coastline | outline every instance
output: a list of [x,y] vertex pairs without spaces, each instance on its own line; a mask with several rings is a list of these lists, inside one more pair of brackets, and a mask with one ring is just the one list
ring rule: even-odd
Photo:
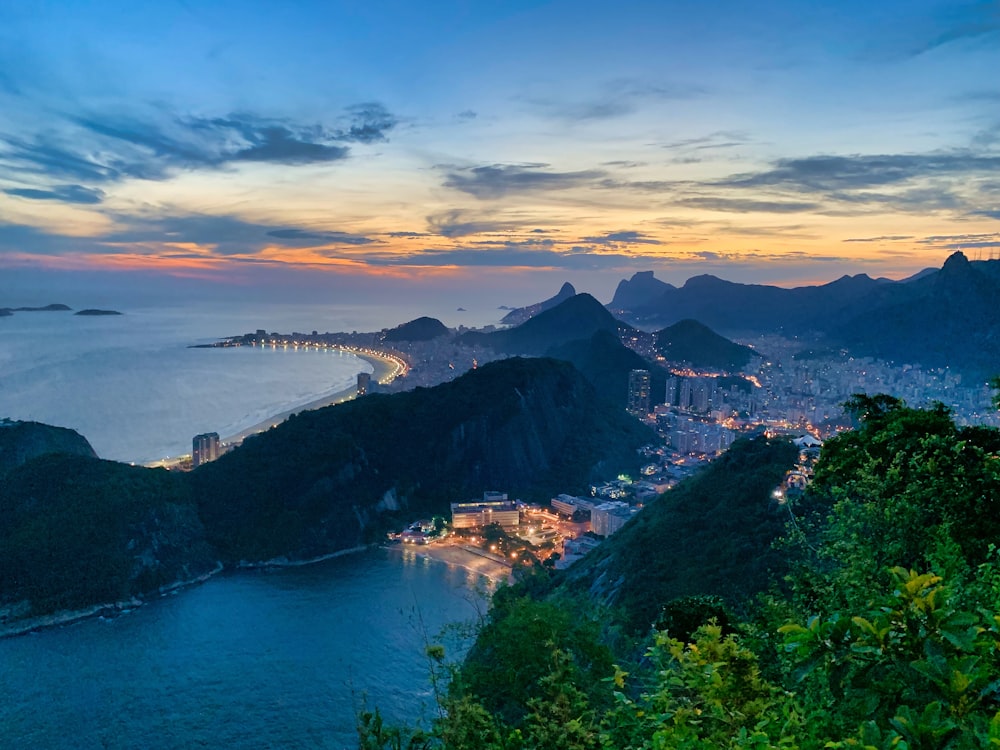
[[[357,384],[352,384],[345,388],[273,415],[237,433],[220,438],[220,443],[229,447],[240,445],[246,438],[265,431],[282,423],[291,416],[300,412],[318,409],[352,400],[357,397]],[[384,385],[393,381],[401,372],[405,372],[405,367],[398,358],[370,351],[362,352],[345,347],[347,352],[371,364],[373,368],[372,381]],[[150,462],[144,465],[153,468],[168,468],[175,467],[190,459],[190,454]]]
[[[65,610],[49,614],[19,619],[6,623],[0,624],[0,638],[14,637],[45,629],[66,625],[99,616],[123,614],[144,605],[152,593],[143,597],[135,596],[128,600],[112,603],[104,603],[77,610]],[[203,583],[224,570],[224,567],[220,561],[212,570],[197,577],[164,585],[155,592],[161,597],[166,596],[188,587]]]
[[400,555],[413,555],[449,565],[453,565],[483,576],[495,583],[508,582],[512,574],[512,565],[487,552],[463,545],[447,544],[432,544],[430,545],[387,545],[386,549],[398,551]]
[[[292,415],[304,411],[312,410],[349,401],[357,397],[357,385],[353,384],[343,389],[282,412],[230,436],[221,438],[220,442],[232,445],[242,442],[245,438],[276,426]],[[397,361],[386,356],[374,353],[363,353],[347,349],[348,352],[372,365],[373,369],[372,380],[384,384],[391,381],[398,372]]]

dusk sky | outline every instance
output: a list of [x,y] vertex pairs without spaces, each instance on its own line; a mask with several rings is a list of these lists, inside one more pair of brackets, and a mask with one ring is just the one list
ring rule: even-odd
[[787,285],[830,281],[847,272],[902,278],[963,249],[971,259],[1000,255],[1000,2],[903,0],[814,2],[629,2],[456,0],[452,2],[11,2],[0,5],[0,298],[17,286],[78,281],[154,288],[160,279],[201,288],[269,289],[287,297],[342,290],[490,288],[521,304],[548,296],[566,279],[608,301],[618,280],[644,269],[676,284],[697,273]]

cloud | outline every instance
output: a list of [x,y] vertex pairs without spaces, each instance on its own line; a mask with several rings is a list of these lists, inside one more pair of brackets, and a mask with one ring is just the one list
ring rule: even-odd
[[612,246],[641,244],[656,245],[662,244],[659,240],[650,237],[638,231],[620,231],[598,236],[583,237],[583,241],[593,244]]
[[742,188],[777,187],[810,192],[828,192],[896,185],[921,177],[945,176],[962,176],[970,174],[990,174],[1000,170],[1000,157],[965,151],[953,151],[922,154],[832,156],[817,156],[802,158],[776,160],[773,168],[761,172],[737,175],[711,183],[719,186]]
[[493,165],[463,168],[449,167],[443,184],[447,187],[466,193],[482,200],[500,198],[513,194],[563,190],[589,184],[603,177],[604,172],[593,170],[569,172],[554,172],[546,170],[547,164],[495,164]]
[[556,250],[528,245],[521,242],[510,242],[487,247],[460,247],[449,249],[426,249],[414,254],[368,258],[368,262],[375,265],[437,266],[555,268],[570,270],[605,270],[610,268],[627,267],[649,263],[651,259],[617,253],[593,253],[587,248],[573,248],[569,250]]
[[860,238],[852,238],[844,239],[843,242],[848,243],[867,243],[886,242],[910,240],[915,239],[910,235],[888,235],[883,236]]
[[374,238],[337,231],[314,231],[298,229],[281,229],[267,232],[267,236],[295,242],[333,244],[360,246],[367,245],[377,242]]
[[600,92],[591,98],[569,101],[548,91],[544,96],[524,97],[525,101],[534,109],[557,119],[570,122],[608,120],[628,115],[638,110],[645,102],[663,100],[673,101],[699,98],[709,93],[706,88],[694,84],[678,83],[652,83],[629,78],[608,81],[600,87]]
[[821,204],[814,202],[790,201],[771,201],[755,199],[730,198],[718,196],[703,196],[697,197],[684,198],[674,201],[677,205],[723,212],[746,213],[771,213],[786,214],[791,213],[814,212],[821,208]]
[[978,2],[955,2],[944,5],[942,10],[933,21],[933,26],[924,33],[922,30],[913,35],[923,34],[922,38],[912,40],[903,51],[907,56],[918,56],[956,42],[979,39],[998,35],[1000,31],[1000,9],[995,0],[978,0]]
[[498,220],[489,215],[457,209],[453,209],[441,213],[428,216],[427,221],[432,234],[452,238],[479,234],[503,232],[521,229],[524,223],[514,220]]
[[754,143],[748,134],[742,131],[717,131],[707,135],[670,142],[662,144],[662,148],[670,150],[691,151],[698,151],[733,148]]
[[50,200],[78,204],[96,204],[102,202],[106,194],[102,190],[76,185],[60,185],[47,190],[28,188],[10,188],[2,191],[9,195],[34,200]]
[[475,119],[478,117],[478,113],[470,109],[469,110],[465,110],[456,114],[455,117],[460,120],[466,120],[466,121]]
[[61,190],[68,202],[86,202],[87,193],[39,183],[70,180],[83,190],[129,178],[163,180],[181,170],[218,169],[241,163],[254,162],[294,166],[331,163],[348,158],[351,144],[371,144],[385,140],[398,120],[380,104],[370,102],[351,106],[331,126],[298,123],[285,119],[264,118],[248,112],[213,118],[183,116],[161,109],[150,110],[146,117],[69,115],[52,128],[27,137],[0,133],[0,168],[33,183],[30,189],[39,193],[21,196],[60,201]]

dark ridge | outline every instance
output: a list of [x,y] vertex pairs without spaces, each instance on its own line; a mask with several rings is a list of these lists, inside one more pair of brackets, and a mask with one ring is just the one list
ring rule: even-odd
[[449,330],[439,319],[423,316],[396,327],[386,332],[384,340],[392,342],[401,341],[426,341],[450,334]]
[[93,309],[84,309],[75,313],[75,315],[82,316],[111,316],[122,315],[123,313],[115,310]]
[[739,370],[746,366],[753,358],[762,356],[752,349],[726,339],[697,321],[688,319],[679,322],[658,332],[656,336],[656,349],[668,362],[687,363],[696,368],[710,368],[728,370]]
[[575,295],[576,291],[572,284],[565,282],[556,295],[544,301],[520,308],[512,308],[500,322],[505,325],[514,326],[519,325],[536,315],[552,308]]
[[462,335],[459,340],[469,345],[478,345],[508,354],[541,355],[553,347],[575,340],[588,339],[600,329],[617,334],[632,327],[616,319],[592,295],[581,293],[567,299],[550,309],[540,313],[514,328],[489,333],[471,332]]

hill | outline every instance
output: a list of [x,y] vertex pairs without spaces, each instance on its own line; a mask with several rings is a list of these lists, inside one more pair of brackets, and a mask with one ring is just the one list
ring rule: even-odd
[[878,304],[830,330],[831,339],[847,347],[856,355],[877,357],[903,363],[918,363],[928,367],[953,367],[984,379],[997,373],[1000,351],[1000,261],[971,263],[960,251],[950,256],[939,271],[921,276],[908,284],[888,286],[876,297]]
[[977,378],[995,374],[1000,353],[1000,260],[970,262],[961,252],[955,252],[940,269],[928,269],[901,281],[871,278],[865,275],[845,276],[828,284],[787,289],[772,286],[734,283],[709,275],[692,277],[679,289],[644,276],[637,281],[646,294],[629,297],[634,282],[623,282],[625,291],[609,305],[617,310],[623,300],[635,303],[624,312],[628,320],[645,326],[672,325],[689,317],[725,334],[768,333],[789,336],[820,336],[820,348],[845,348],[856,356],[870,356],[929,367],[950,367]]
[[685,319],[656,333],[656,349],[669,362],[685,362],[696,368],[707,368],[733,371],[743,369],[752,359],[762,356],[754,350],[726,339],[695,320]]
[[404,341],[426,341],[450,334],[449,330],[439,319],[423,316],[398,326],[386,332],[384,340],[389,342]]
[[604,476],[639,462],[634,449],[651,438],[649,431],[621,411],[598,400],[591,385],[570,364],[550,359],[510,359],[491,363],[438,387],[388,395],[376,395],[334,407],[299,414],[278,427],[246,441],[240,449],[194,471],[191,478],[211,540],[222,550],[225,561],[258,560],[279,556],[306,558],[370,541],[389,523],[418,515],[445,514],[450,502],[480,495],[484,490],[500,489],[522,497],[548,498],[556,491],[582,491],[592,476]]
[[0,420],[0,477],[33,458],[51,453],[62,453],[96,458],[96,454],[87,440],[74,430],[28,421]]
[[48,454],[26,461],[0,480],[0,619],[113,602],[209,571],[220,559],[227,565],[276,559],[303,560],[373,541],[387,528],[420,515],[448,514],[450,502],[480,496],[484,490],[500,489],[526,499],[546,499],[559,491],[583,492],[591,479],[637,469],[637,448],[653,437],[649,430],[619,409],[598,399],[591,384],[566,361],[512,358],[484,366],[438,387],[376,396],[300,414],[187,475],[121,464],[81,455]]
[[123,601],[166,585],[205,574],[215,566],[216,555],[209,547],[185,478],[162,470],[131,466],[81,455],[48,454],[25,463],[7,475],[0,486],[0,592],[0,608],[24,617]]
[[586,591],[603,604],[620,607],[630,628],[642,632],[658,619],[662,608],[673,600],[694,595],[715,595],[723,597],[731,607],[737,607],[755,594],[765,589],[781,566],[781,555],[770,547],[773,541],[783,533],[789,515],[771,498],[771,491],[783,478],[786,470],[793,467],[798,451],[790,441],[758,439],[737,441],[722,457],[708,466],[704,471],[647,506],[603,545],[567,570],[566,586],[571,590]]
[[501,323],[510,326],[519,325],[538,314],[554,307],[575,295],[576,291],[572,284],[565,282],[556,295],[539,303],[511,310],[502,318]]
[[487,333],[471,331],[459,337],[461,343],[486,347],[498,352],[516,355],[541,356],[551,348],[575,340],[588,339],[599,330],[609,331],[618,336],[621,331],[632,330],[630,326],[618,320],[593,297],[585,292],[564,300],[554,307],[540,313],[514,328]]
[[575,340],[550,348],[546,356],[571,362],[591,383],[599,396],[618,407],[624,407],[627,398],[629,373],[637,368],[650,371],[652,404],[662,403],[665,395],[667,373],[663,368],[649,362],[640,355],[622,344],[616,334],[606,330],[599,330],[588,339]]
[[668,291],[677,289],[674,285],[655,279],[653,271],[636,272],[631,279],[620,281],[617,287],[613,298],[608,307],[614,310],[625,312],[644,309]]

